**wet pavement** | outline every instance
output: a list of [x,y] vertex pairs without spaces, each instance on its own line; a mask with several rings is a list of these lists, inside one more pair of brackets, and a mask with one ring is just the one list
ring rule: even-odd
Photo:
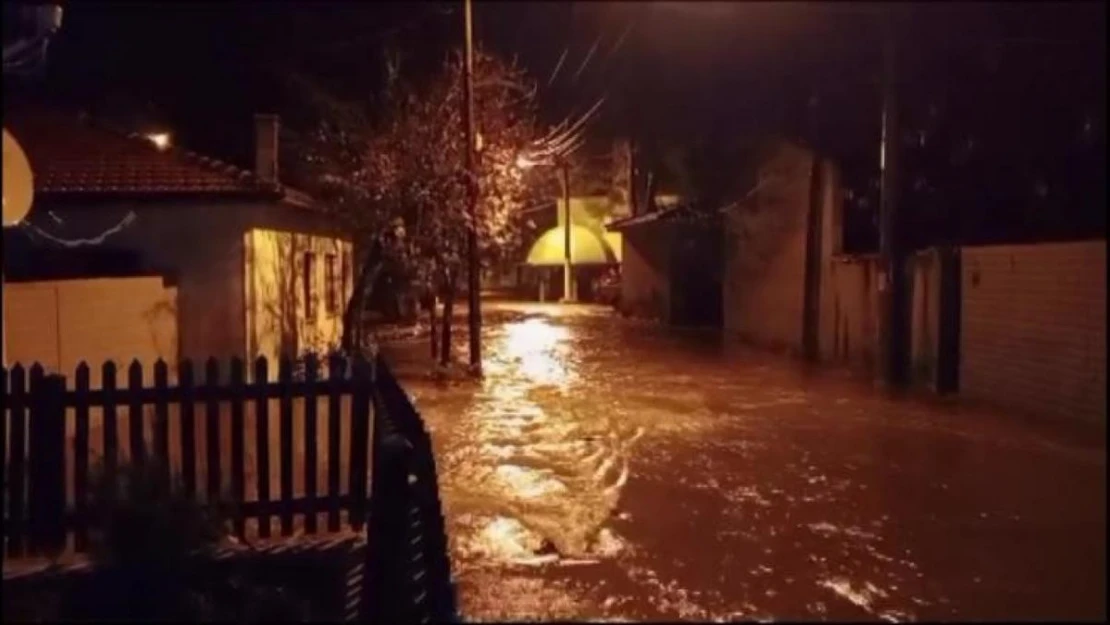
[[433,432],[462,612],[466,619],[714,620],[855,619],[1106,619],[1106,460],[1104,432],[1034,424],[1011,415],[932,402],[890,399],[843,373],[806,371],[791,361],[725,344],[712,334],[675,332],[622,320],[599,308],[499,304],[486,308],[485,381],[443,386],[426,379],[426,342],[399,343],[385,348]]

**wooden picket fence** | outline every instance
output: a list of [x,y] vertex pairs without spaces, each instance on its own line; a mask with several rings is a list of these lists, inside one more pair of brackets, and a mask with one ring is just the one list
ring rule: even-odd
[[99,370],[99,385],[92,385],[90,367],[81,363],[70,383],[36,365],[3,370],[4,418],[0,448],[4,450],[4,559],[89,549],[94,460],[108,473],[127,463],[146,466],[190,497],[211,504],[230,501],[234,535],[269,539],[276,518],[280,537],[338,532],[345,527],[366,533],[365,558],[346,585],[359,620],[374,622],[457,621],[455,595],[431,439],[419,414],[382,359],[331,357],[323,364],[311,356],[303,360],[302,376],[293,361],[281,360],[275,382],[271,381],[266,359],[255,360],[249,381],[244,361],[232,359],[224,376],[216,359],[207,360],[199,382],[192,363],[184,360],[172,373],[164,361],[153,365],[153,385],[145,385],[143,365],[136,362],[127,367],[127,387],[118,386],[116,365],[108,361]]
[[107,361],[100,369],[97,388],[90,383],[91,368],[82,362],[68,385],[65,378],[47,374],[40,365],[13,367],[3,371],[5,476],[5,558],[89,548],[90,499],[95,466],[112,473],[124,462],[147,466],[197,500],[229,502],[234,534],[244,539],[248,534],[264,539],[273,536],[272,520],[277,520],[279,536],[339,531],[344,525],[360,531],[366,522],[369,497],[370,440],[374,382],[372,362],[333,357],[321,364],[313,356],[303,360],[303,376],[294,376],[294,362],[283,358],[273,381],[265,358],[254,361],[249,381],[244,361],[233,358],[224,372],[216,359],[207,360],[199,377],[191,361],[180,362],[173,376],[165,361],[153,365],[152,384],[145,383],[143,366],[136,361],[127,368],[127,386],[118,385],[116,364]]

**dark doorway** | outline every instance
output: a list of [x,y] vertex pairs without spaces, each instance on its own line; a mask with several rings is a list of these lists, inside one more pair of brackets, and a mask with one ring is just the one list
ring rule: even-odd
[[673,325],[699,327],[722,327],[722,289],[721,282],[722,268],[721,243],[719,230],[703,226],[677,227],[671,250],[671,286],[672,290],[671,317]]

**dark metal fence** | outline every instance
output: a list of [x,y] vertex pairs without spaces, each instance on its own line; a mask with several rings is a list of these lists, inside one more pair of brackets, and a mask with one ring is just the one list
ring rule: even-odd
[[373,470],[375,477],[372,492],[374,525],[382,530],[368,534],[368,562],[377,562],[379,567],[366,571],[371,582],[364,585],[366,592],[364,604],[374,619],[384,622],[426,622],[454,618],[457,613],[433,450],[430,438],[421,418],[383,360],[378,359],[375,392],[375,413],[382,416],[375,423],[373,442],[375,452]]

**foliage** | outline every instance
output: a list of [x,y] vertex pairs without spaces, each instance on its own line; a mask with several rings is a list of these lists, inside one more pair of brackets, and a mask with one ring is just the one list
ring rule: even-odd
[[[523,223],[519,212],[529,201],[531,191],[515,161],[535,139],[533,90],[522,70],[480,51],[474,61],[474,120],[479,139],[476,165],[477,219],[473,223],[468,211],[464,145],[462,56],[452,56],[436,74],[424,81],[402,80],[399,61],[391,56],[388,85],[374,117],[352,104],[336,100],[306,79],[299,79],[299,86],[319,114],[309,131],[298,136],[299,173],[307,188],[323,202],[364,251],[355,275],[389,274],[395,282],[418,292],[451,292],[464,269],[466,234],[472,225],[476,227],[483,263],[496,262],[519,241]],[[375,280],[357,280],[355,298],[363,300]]]
[[278,586],[248,582],[252,574],[208,575],[203,573],[216,547],[227,538],[226,507],[217,501],[204,505],[185,495],[181,486],[166,479],[154,461],[142,465],[130,464],[112,473],[99,470],[94,481],[90,531],[92,559],[98,566],[94,573],[68,589],[57,601],[61,619],[223,622],[258,622],[276,619],[305,621],[309,618],[305,602]]
[[173,487],[154,467],[150,465],[128,465],[113,475],[100,469],[93,482],[91,552],[95,561],[108,566],[137,567],[172,570],[194,554],[215,547],[225,535],[223,516],[218,506],[202,507],[184,495],[182,489]]

